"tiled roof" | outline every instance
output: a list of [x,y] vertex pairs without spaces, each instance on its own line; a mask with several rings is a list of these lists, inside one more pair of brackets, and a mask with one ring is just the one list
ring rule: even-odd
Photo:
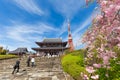
[[62,42],[62,39],[58,38],[47,38],[42,41],[44,42]]
[[68,47],[47,47],[45,48],[31,48],[36,51],[37,51],[41,50],[39,51],[43,50],[41,51],[48,51],[46,50],[50,51],[59,50],[64,50],[70,48]]
[[8,52],[11,53],[24,53],[28,52],[27,48],[17,48],[16,50]]

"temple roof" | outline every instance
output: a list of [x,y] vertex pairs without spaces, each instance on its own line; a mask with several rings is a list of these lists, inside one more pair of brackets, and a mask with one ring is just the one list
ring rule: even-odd
[[64,50],[69,48],[67,47],[47,47],[45,48],[32,48],[33,50],[38,51],[43,51],[46,50],[44,51],[49,50]]
[[27,48],[16,48],[18,49],[8,52],[11,53],[27,53],[28,52]]
[[61,44],[65,47],[67,45],[67,41],[63,42],[62,43],[62,39],[58,38],[47,38],[45,39],[41,42],[36,42],[37,45],[42,46],[48,44]]
[[42,41],[45,43],[50,43],[55,42],[53,43],[57,42],[56,43],[62,42],[62,39],[58,38],[47,38]]
[[50,44],[52,43],[53,45],[53,43],[56,44],[61,44],[65,47],[67,45],[67,41],[65,42],[36,42],[36,44],[40,46],[45,45],[47,44],[45,43]]

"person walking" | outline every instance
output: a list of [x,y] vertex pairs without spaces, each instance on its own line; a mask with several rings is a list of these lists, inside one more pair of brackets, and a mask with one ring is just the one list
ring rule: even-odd
[[33,57],[32,56],[31,61],[32,65],[30,66],[34,67],[35,65],[35,58]]
[[31,58],[32,57],[28,56],[27,63],[27,67],[30,67],[30,64]]
[[19,72],[20,64],[20,60],[22,59],[18,59],[16,62],[16,64],[14,65],[12,74],[14,74],[14,73],[16,70],[17,68],[17,72]]

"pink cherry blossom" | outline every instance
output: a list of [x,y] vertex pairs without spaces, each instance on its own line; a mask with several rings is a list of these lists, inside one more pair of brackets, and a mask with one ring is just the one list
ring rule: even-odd
[[101,64],[94,64],[92,65],[96,68],[101,68]]
[[98,20],[99,20],[104,16],[99,15],[95,18]]
[[116,8],[116,10],[119,10],[120,9],[120,5],[117,5]]
[[99,75],[94,75],[96,76],[91,76],[92,79],[96,79],[95,80],[99,78]]
[[118,5],[120,5],[120,0],[115,0],[115,3]]
[[120,42],[120,37],[118,37],[117,38]]
[[96,71],[92,68],[94,67],[89,66],[87,68],[86,66],[86,70],[88,73],[92,73]]
[[109,2],[107,1],[102,1],[101,4],[101,6],[107,6],[105,5]]
[[89,80],[88,76],[85,74],[84,73],[83,80]]
[[120,48],[120,42],[117,46]]
[[120,26],[118,27],[116,28],[120,30]]
[[103,56],[103,64],[108,65],[109,63],[109,61],[110,57],[108,56]]

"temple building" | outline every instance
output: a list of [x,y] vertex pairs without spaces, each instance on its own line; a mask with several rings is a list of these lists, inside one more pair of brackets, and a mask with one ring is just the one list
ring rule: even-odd
[[28,52],[27,48],[25,48],[21,47],[16,49],[12,51],[7,52],[10,54],[21,55],[29,53]]
[[55,55],[59,55],[63,53],[67,48],[68,50],[68,47],[66,47],[67,43],[67,41],[63,42],[62,43],[62,39],[58,38],[47,38],[45,39],[41,42],[36,42],[36,44],[40,47],[36,48],[31,48],[39,54],[41,55],[39,56],[48,55],[46,54]]

